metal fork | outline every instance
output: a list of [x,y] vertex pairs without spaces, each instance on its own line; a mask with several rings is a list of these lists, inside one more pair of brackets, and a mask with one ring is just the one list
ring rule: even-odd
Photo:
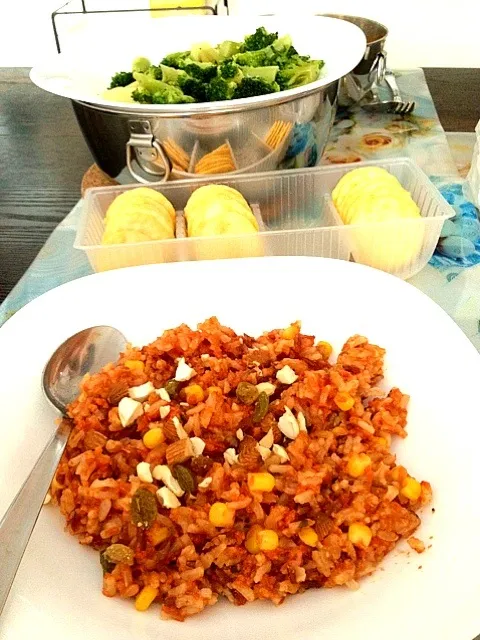
[[373,101],[361,105],[364,110],[371,112],[393,113],[398,115],[405,116],[413,112],[415,108],[415,102],[411,101],[403,101],[393,72],[387,69],[384,74],[384,79],[392,94],[392,100],[380,100],[379,97],[376,85],[371,90]]

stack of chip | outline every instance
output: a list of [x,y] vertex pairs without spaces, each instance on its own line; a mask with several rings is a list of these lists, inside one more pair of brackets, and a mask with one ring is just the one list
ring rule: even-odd
[[229,143],[225,143],[216,149],[202,157],[195,165],[195,173],[206,174],[218,174],[231,172],[235,170],[236,168]]
[[174,169],[180,171],[184,172],[188,172],[189,165],[190,161],[190,157],[188,153],[179,145],[171,138],[167,138],[162,144],[163,147]]
[[125,192],[117,197],[108,208],[105,218],[105,227],[102,239],[102,244],[114,244],[133,243],[175,238],[175,209],[165,196],[151,188],[145,187],[140,187]]
[[293,127],[292,122],[282,121],[275,121],[269,130],[265,138],[265,142],[270,148],[274,150],[281,146],[284,141],[289,135]]

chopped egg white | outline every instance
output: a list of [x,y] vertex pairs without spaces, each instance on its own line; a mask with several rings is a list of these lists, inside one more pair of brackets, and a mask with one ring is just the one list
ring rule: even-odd
[[305,432],[307,432],[306,421],[304,414],[300,411],[297,415],[297,421],[299,426],[299,430]]
[[236,436],[239,441],[242,441],[244,438],[244,434],[242,429],[240,427],[236,432]]
[[165,486],[157,490],[156,494],[158,499],[162,506],[168,509],[173,509],[177,508],[181,506],[181,504],[177,497],[169,488]]
[[300,431],[298,423],[296,419],[291,410],[287,407],[285,407],[285,413],[279,418],[278,422],[278,426],[281,432],[288,438],[294,440],[298,436]]
[[276,444],[274,444],[272,448],[274,454],[276,454],[280,459],[280,463],[283,463],[289,461],[289,457],[287,452],[285,448],[283,446]]
[[171,409],[170,406],[161,406],[159,409],[160,418],[163,419],[165,419],[169,414]]
[[148,483],[152,483],[153,479],[149,463],[145,462],[141,462],[137,464],[136,470],[138,478],[143,482]]
[[174,416],[172,420],[178,437],[180,440],[189,438],[188,437],[188,435],[177,416]]
[[125,397],[120,400],[118,406],[119,418],[121,423],[124,428],[134,423],[143,413],[143,407],[140,402],[129,397]]
[[288,364],[283,367],[277,372],[276,376],[277,380],[283,384],[289,385],[294,383],[298,378],[298,377],[294,371]]
[[156,390],[151,382],[147,382],[141,385],[132,387],[128,389],[129,397],[138,401],[143,401],[147,399],[150,394]]
[[204,441],[199,437],[192,437],[191,436],[190,441],[192,445],[193,453],[194,457],[196,457],[202,455],[206,445]]
[[186,363],[185,359],[183,357],[179,359],[176,370],[174,379],[177,381],[182,382],[188,381],[196,375],[196,371]]
[[234,448],[228,448],[224,453],[224,457],[225,461],[232,465],[238,462],[238,456]]
[[165,486],[177,496],[180,497],[185,493],[181,488],[179,482],[174,478],[170,468],[166,465],[156,465],[153,470],[153,478],[163,482]]
[[164,388],[160,388],[156,390],[157,393],[160,398],[161,399],[166,402],[170,402],[171,400],[170,396],[166,389]]
[[259,441],[259,445],[268,449],[270,449],[272,446],[274,442],[274,437],[272,428],[270,428],[266,435]]
[[214,479],[211,477],[205,477],[198,485],[198,487],[203,489],[204,488],[208,488]]
[[259,452],[261,456],[263,461],[265,461],[272,453],[270,449],[258,443],[256,446],[257,451]]
[[257,384],[256,387],[259,393],[265,392],[268,396],[270,396],[274,394],[276,390],[276,389],[275,385],[269,382],[264,382]]
[[46,505],[50,503],[51,501],[51,494],[47,492],[47,493],[44,499],[43,504],[44,505]]

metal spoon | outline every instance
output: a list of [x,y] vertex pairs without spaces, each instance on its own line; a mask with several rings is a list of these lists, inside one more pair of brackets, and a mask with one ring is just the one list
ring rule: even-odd
[[[57,429],[41,454],[31,472],[0,522],[0,565],[1,569],[0,590],[0,615],[3,609],[17,571],[69,436],[70,428],[62,423]],[[97,372],[108,363],[116,360],[127,344],[125,338],[120,331],[108,326],[98,326],[81,331],[68,339],[53,353],[44,370],[42,383],[44,391],[49,401],[64,415],[67,406],[78,396],[80,382],[85,374]]]

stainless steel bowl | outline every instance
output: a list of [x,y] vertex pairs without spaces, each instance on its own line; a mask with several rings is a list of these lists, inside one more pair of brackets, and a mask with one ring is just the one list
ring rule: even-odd
[[[278,93],[278,99],[259,107],[225,110],[187,113],[184,108],[179,114],[152,112],[146,107],[144,111],[121,109],[72,100],[73,108],[84,136],[98,166],[110,176],[115,177],[127,166],[134,180],[145,182],[196,177],[195,166],[200,158],[224,144],[230,147],[235,169],[228,174],[264,171],[280,168],[313,166],[323,152],[335,115],[339,84],[338,80],[313,91],[307,85],[303,95],[286,98],[284,93]],[[269,146],[266,141],[268,133],[275,123],[284,122],[284,136],[279,135],[277,146]],[[171,149],[171,140],[188,155],[188,167],[181,168]]]

